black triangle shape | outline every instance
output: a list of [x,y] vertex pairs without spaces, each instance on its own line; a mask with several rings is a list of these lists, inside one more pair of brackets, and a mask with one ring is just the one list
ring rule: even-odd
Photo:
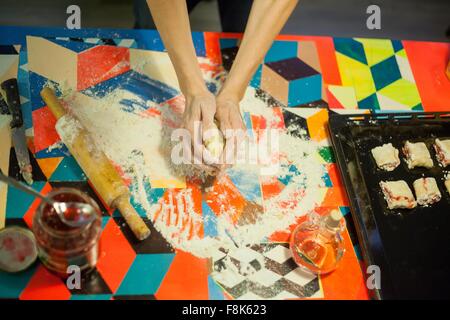
[[[11,177],[23,182],[25,182],[25,181],[20,173],[20,169],[18,163],[14,147],[11,147],[10,151],[9,170],[8,175]],[[36,181],[47,181],[46,177],[39,166],[39,165],[33,154],[28,150],[29,155],[30,159],[30,163],[32,167],[33,180]]]
[[84,274],[81,278],[81,282],[80,289],[70,289],[69,291],[73,294],[82,294],[86,295],[91,294],[112,294],[112,292],[101,275],[95,267],[93,270],[88,273]]
[[153,225],[148,218],[142,218],[151,231],[151,235],[146,239],[141,241],[137,240],[129,227],[126,223],[124,218],[120,217],[114,217],[114,220],[120,228],[125,237],[137,254],[145,254],[168,253],[172,253],[175,251],[172,247],[161,234],[161,233],[156,230]]
[[106,38],[102,38],[101,41],[104,45],[116,46],[116,44],[113,39]]
[[320,108],[329,109],[329,106],[327,102],[321,99],[314,101],[290,107],[291,108]]
[[80,42],[84,42],[83,38],[79,37],[69,37],[70,42],[71,41]]
[[274,98],[267,92],[259,88],[256,88],[255,93],[255,97],[260,99],[266,103],[268,107],[286,107],[285,105]]
[[110,216],[107,210],[100,199],[87,181],[49,181],[50,185],[54,188],[72,188],[76,189],[85,193],[93,199],[98,205],[102,213],[102,216]]
[[226,71],[230,71],[233,63],[237,54],[239,48],[237,47],[229,47],[231,48],[226,48],[221,50],[222,62],[223,66]]
[[21,218],[6,218],[5,222],[5,226],[8,227],[14,226],[21,227],[26,228],[24,229],[29,229],[29,228],[26,222]]
[[18,53],[16,49],[13,45],[0,45],[0,54],[5,55],[17,55]]
[[[284,120],[285,126],[285,127],[290,135],[301,138],[303,137],[305,133],[309,138],[309,133],[307,124],[307,120],[287,110],[287,108],[282,108],[282,112]],[[303,130],[300,129],[304,129],[304,133]]]

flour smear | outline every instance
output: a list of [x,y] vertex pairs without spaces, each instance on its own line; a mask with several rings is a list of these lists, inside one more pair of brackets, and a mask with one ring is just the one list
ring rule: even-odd
[[[77,92],[61,88],[64,100],[70,111],[90,133],[98,148],[102,150],[114,164],[121,168],[124,179],[129,182],[134,204],[144,210],[156,228],[173,247],[189,252],[198,257],[213,258],[217,253],[264,242],[276,231],[286,230],[302,216],[313,210],[322,202],[325,188],[323,180],[326,170],[318,155],[319,144],[302,135],[302,128],[279,129],[279,155],[280,167],[277,176],[261,176],[261,166],[256,164],[237,165],[227,170],[226,174],[218,177],[215,184],[200,188],[198,180],[183,176],[183,171],[177,171],[170,159],[171,144],[166,140],[171,131],[179,126],[184,106],[184,100],[180,95],[164,103],[155,103],[140,94],[119,86],[108,92]],[[270,106],[258,96],[254,88],[248,87],[240,106],[243,114],[264,118],[268,127],[280,120]],[[248,197],[243,209],[250,218],[237,217],[232,201],[221,191],[237,189]],[[276,182],[279,177],[286,184],[278,194],[263,197],[260,183]],[[208,72],[204,77],[217,91],[223,78],[223,74]],[[216,208],[216,214],[208,214],[204,211],[212,212],[211,208]],[[292,135],[292,130],[296,131],[296,136]]]

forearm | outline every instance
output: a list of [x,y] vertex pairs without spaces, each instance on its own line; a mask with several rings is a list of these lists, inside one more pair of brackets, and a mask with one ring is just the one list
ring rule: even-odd
[[152,16],[167,50],[177,75],[182,93],[186,96],[192,96],[203,93],[207,90],[198,64],[192,39],[187,8],[185,0],[147,0]]
[[249,82],[271,45],[274,39],[279,33],[289,17],[299,0],[255,0],[252,7],[242,42],[227,79],[221,91],[221,95],[233,98],[239,101],[242,99]]

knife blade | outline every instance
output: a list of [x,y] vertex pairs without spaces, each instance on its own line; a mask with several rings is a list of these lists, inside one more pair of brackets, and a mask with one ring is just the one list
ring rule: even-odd
[[21,174],[25,181],[30,185],[33,183],[32,174],[32,168],[30,161],[23,122],[23,120],[20,103],[20,98],[18,88],[17,80],[14,78],[2,82],[1,87],[5,94],[6,103],[9,109],[12,119],[10,124],[13,143],[15,151]]

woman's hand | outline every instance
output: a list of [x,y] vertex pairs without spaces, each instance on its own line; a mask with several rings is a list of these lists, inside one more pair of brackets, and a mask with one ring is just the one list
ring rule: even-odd
[[[214,116],[216,112],[216,101],[214,95],[209,92],[210,91],[206,91],[199,94],[186,96],[186,107],[183,116],[183,128],[187,129],[190,133],[192,138],[194,137],[194,133],[201,135],[197,136],[203,139],[202,132],[203,132],[214,127]],[[200,130],[200,126],[203,131],[195,131]]]
[[217,172],[217,167],[212,165],[205,164],[203,157],[205,145],[203,144],[205,132],[210,129],[214,128],[214,116],[216,112],[216,101],[214,95],[212,94],[205,88],[203,92],[192,95],[186,95],[186,105],[183,117],[182,129],[183,128],[189,131],[191,139],[191,146],[193,150],[193,163],[199,166],[210,174]]
[[225,169],[230,164],[236,163],[239,148],[241,147],[246,137],[246,128],[241,115],[239,104],[239,100],[236,96],[223,93],[219,93],[216,99],[217,112],[215,116],[219,124],[219,129],[221,130],[226,141],[223,154],[222,155],[222,163],[221,170]]

